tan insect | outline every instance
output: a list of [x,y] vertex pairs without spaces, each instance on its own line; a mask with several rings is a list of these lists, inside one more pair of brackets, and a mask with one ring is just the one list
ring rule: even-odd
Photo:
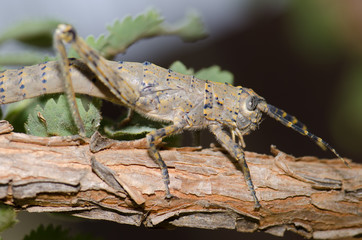
[[[207,128],[213,133],[221,144],[240,165],[249,189],[254,199],[255,207],[259,208],[260,204],[256,195],[243,150],[245,146],[243,136],[256,129],[261,121],[262,112],[302,134],[307,136],[322,147],[327,148],[344,161],[329,144],[307,131],[305,126],[294,117],[269,104],[251,89],[196,79],[194,76],[180,74],[157,66],[148,62],[140,63],[107,61],[87,45],[76,33],[72,26],[63,24],[58,26],[54,36],[55,45],[62,60],[58,62],[49,62],[16,70],[8,70],[0,73],[0,100],[2,104],[13,102],[45,94],[66,92],[74,118],[81,136],[85,135],[84,126],[80,117],[75,100],[75,93],[87,94],[126,106],[149,118],[172,123],[168,126],[151,132],[147,136],[150,156],[157,162],[161,169],[167,198],[171,197],[169,186],[169,177],[167,167],[156,148],[156,143],[164,137],[187,130]],[[79,60],[67,58],[64,43],[71,44],[80,56]]]

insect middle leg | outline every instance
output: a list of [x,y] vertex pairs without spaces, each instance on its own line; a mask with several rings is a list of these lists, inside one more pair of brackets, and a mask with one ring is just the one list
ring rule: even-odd
[[170,180],[169,179],[169,174],[167,168],[167,167],[156,147],[156,145],[158,141],[165,137],[178,132],[182,130],[185,126],[185,124],[183,123],[176,123],[176,124],[160,129],[155,130],[151,132],[147,135],[147,140],[149,148],[149,153],[150,155],[156,162],[160,167],[166,192],[166,198],[171,198],[172,196],[169,189]]
[[243,150],[242,149],[239,144],[232,140],[230,136],[224,131],[223,130],[221,126],[217,125],[212,125],[211,127],[210,125],[210,130],[216,137],[221,143],[224,148],[237,160],[242,170],[244,177],[252,196],[253,196],[255,204],[255,208],[257,209],[261,207],[255,192],[254,186],[251,179],[250,172],[245,159],[245,155]]

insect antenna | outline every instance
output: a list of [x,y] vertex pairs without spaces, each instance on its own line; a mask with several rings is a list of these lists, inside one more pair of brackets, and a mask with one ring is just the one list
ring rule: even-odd
[[272,105],[261,102],[258,107],[261,111],[265,112],[267,115],[276,120],[284,125],[293,129],[301,134],[306,136],[308,137],[324,150],[328,149],[332,152],[340,159],[344,162],[345,165],[349,167],[348,163],[338,154],[334,148],[329,145],[329,144],[319,137],[313,134],[308,131],[306,125],[301,122],[295,117],[290,115],[284,111]]

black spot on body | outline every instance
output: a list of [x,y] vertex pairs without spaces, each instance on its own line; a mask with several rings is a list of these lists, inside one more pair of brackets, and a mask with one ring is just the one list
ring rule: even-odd
[[204,109],[206,109],[208,108],[212,109],[212,105],[208,103],[204,105]]
[[96,66],[97,68],[98,64],[95,60],[92,60],[92,64],[93,64],[95,68]]
[[100,56],[96,53],[94,51],[90,51],[90,54],[94,59],[99,60],[100,58]]

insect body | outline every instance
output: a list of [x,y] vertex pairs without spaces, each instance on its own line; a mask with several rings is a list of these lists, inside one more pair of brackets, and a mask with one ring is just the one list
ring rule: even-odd
[[[0,73],[0,100],[2,104],[13,102],[49,93],[66,92],[76,122],[81,134],[85,134],[83,124],[79,116],[74,97],[74,92],[102,98],[115,103],[125,105],[147,117],[157,120],[172,123],[167,127],[150,132],[147,136],[150,156],[160,165],[166,190],[166,197],[171,197],[169,186],[169,177],[167,167],[156,148],[156,143],[166,136],[177,133],[187,129],[196,129],[207,128],[211,131],[226,150],[239,162],[249,189],[254,199],[256,209],[260,207],[245,159],[243,148],[245,147],[243,136],[256,129],[261,121],[262,113],[265,113],[283,124],[310,138],[321,146],[329,149],[337,156],[343,160],[329,144],[307,131],[305,125],[299,122],[296,118],[269,104],[251,89],[196,79],[194,76],[185,75],[162,68],[148,62],[140,63],[106,61],[77,36],[73,28],[68,25],[59,25],[55,35],[55,45],[60,54],[62,60],[58,62],[50,62],[14,70],[10,70]],[[64,43],[70,43],[80,56],[79,60],[66,58]]]

